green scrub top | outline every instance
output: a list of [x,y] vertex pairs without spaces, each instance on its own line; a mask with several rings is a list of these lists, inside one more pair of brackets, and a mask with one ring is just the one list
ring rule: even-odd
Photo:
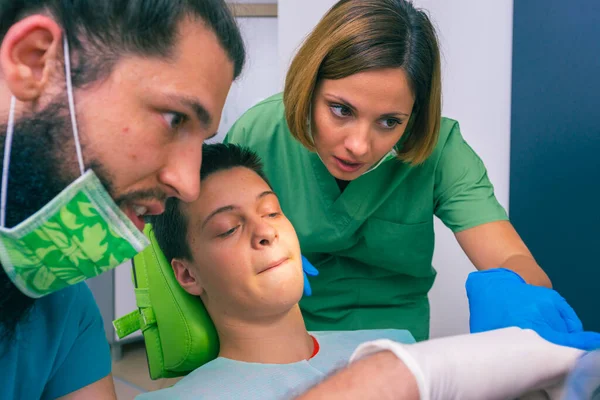
[[225,141],[249,147],[262,158],[266,175],[280,200],[283,211],[295,227],[303,253],[321,273],[310,280],[314,295],[303,298],[300,304],[308,330],[408,329],[417,340],[428,339],[430,314],[428,296],[436,274],[432,264],[434,245],[434,215],[440,218],[452,231],[457,232],[489,222],[508,219],[506,212],[496,199],[484,165],[481,160],[463,139],[457,121],[442,118],[438,143],[431,156],[423,164],[412,166],[395,159],[384,163],[376,169],[354,180],[341,192],[334,177],[330,174],[316,153],[310,152],[292,137],[285,119],[282,95],[277,94],[261,102],[246,112],[228,132]]

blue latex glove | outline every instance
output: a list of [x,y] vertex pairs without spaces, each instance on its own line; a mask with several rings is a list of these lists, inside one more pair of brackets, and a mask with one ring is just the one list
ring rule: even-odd
[[564,399],[575,400],[600,400],[600,349],[596,351],[585,353],[578,361],[567,379],[565,387]]
[[467,296],[469,300],[470,318],[470,329],[473,333],[513,326],[534,330],[545,339],[556,344],[587,350],[600,348],[600,334],[593,332],[584,332],[582,324],[575,312],[561,295],[551,289],[527,284],[518,274],[503,268],[474,272],[469,275],[466,285]]
[[304,295],[307,296],[311,296],[312,294],[312,290],[307,275],[313,276],[317,276],[319,273],[317,269],[303,256],[302,257],[302,266],[304,274]]

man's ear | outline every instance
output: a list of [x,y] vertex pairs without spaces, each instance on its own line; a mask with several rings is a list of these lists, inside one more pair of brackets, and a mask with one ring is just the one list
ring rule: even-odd
[[173,259],[171,263],[175,276],[178,282],[183,289],[190,294],[195,296],[199,296],[203,294],[204,290],[195,270],[188,261],[179,259]]
[[7,85],[14,96],[22,102],[29,102],[37,100],[48,86],[52,75],[59,71],[58,65],[60,65],[62,46],[62,31],[59,25],[49,17],[41,15],[33,15],[17,22],[9,29],[2,42],[0,49],[0,67]]

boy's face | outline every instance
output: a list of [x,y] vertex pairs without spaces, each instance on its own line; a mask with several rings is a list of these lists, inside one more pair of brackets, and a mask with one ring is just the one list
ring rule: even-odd
[[189,293],[200,296],[213,318],[223,315],[245,319],[266,317],[285,312],[301,298],[303,287],[302,262],[299,243],[295,230],[281,210],[278,199],[265,181],[252,170],[240,166],[212,174],[202,181],[203,188],[197,201],[181,205],[189,221],[187,237],[194,261],[174,260],[173,265],[178,281]]

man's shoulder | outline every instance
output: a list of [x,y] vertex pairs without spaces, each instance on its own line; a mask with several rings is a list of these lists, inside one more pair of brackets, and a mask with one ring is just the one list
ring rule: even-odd
[[[13,385],[14,397],[25,398],[39,398],[44,391],[61,394],[75,390],[85,385],[71,385],[59,382],[62,378],[59,373],[66,360],[73,355],[72,350],[86,328],[86,335],[94,334],[105,340],[102,324],[98,324],[99,313],[90,290],[85,283],[80,283],[37,299],[29,314],[18,324],[16,335],[11,340],[0,343],[0,361],[6,365],[5,378],[13,376],[20,382],[31,382],[26,386]],[[89,357],[96,349],[81,349],[81,356]],[[87,319],[96,322],[91,330],[84,324]],[[11,386],[4,384],[4,392],[11,392]],[[88,368],[79,371],[91,371],[95,368]],[[75,371],[68,371],[72,377]],[[101,359],[94,361],[101,363]],[[4,383],[0,378],[0,384]]]
[[[67,324],[71,321],[78,321],[80,317],[100,316],[98,308],[91,291],[85,282],[83,282],[67,287],[61,290],[38,299],[34,307],[34,313],[33,317],[41,317],[40,321],[44,320],[49,321],[53,324]],[[32,318],[29,322],[35,322]]]
[[[53,359],[56,367],[62,364],[67,359],[80,356],[85,352],[92,353],[92,349],[87,350],[83,347],[88,344],[97,346],[104,345],[108,346],[101,315],[91,291],[85,282],[81,282],[39,299],[36,304],[30,317],[21,330],[28,332],[26,340],[36,346],[45,346],[43,351],[48,355],[48,359]],[[101,350],[93,349],[94,353]]]
[[74,341],[78,336],[82,328],[82,321],[101,318],[100,314],[91,292],[85,283],[80,283],[37,299],[28,315],[17,325],[18,334],[14,339],[28,344],[25,348],[34,352],[41,351],[49,353],[61,346],[65,340]]

